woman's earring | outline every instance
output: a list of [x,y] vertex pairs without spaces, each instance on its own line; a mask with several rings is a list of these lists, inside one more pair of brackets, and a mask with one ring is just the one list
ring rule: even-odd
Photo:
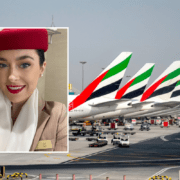
[[44,74],[41,74],[41,78],[43,75]]

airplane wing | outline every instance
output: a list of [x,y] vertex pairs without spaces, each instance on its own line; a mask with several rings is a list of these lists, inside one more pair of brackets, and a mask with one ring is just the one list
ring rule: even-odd
[[178,101],[170,101],[168,102],[156,103],[155,102],[154,107],[168,107],[172,108],[177,106],[180,105],[180,102]]
[[125,99],[114,99],[106,101],[103,102],[103,101],[95,103],[89,104],[89,106],[96,107],[101,107],[115,105],[121,103],[123,103],[131,100],[127,99],[123,98]]

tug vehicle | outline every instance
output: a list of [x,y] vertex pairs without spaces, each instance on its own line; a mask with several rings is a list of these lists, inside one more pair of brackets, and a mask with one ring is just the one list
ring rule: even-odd
[[127,123],[126,122],[124,129],[125,130],[131,130],[131,132],[134,128],[133,124]]
[[114,133],[113,138],[111,141],[111,142],[113,145],[118,144],[119,146],[120,142],[120,136],[116,136]]
[[98,142],[105,141],[107,142],[108,145],[108,142],[107,135],[105,136],[101,136],[101,133],[99,133],[99,135],[97,139]]
[[104,146],[108,144],[108,141],[107,136],[102,137],[101,134],[102,133],[100,133],[97,139],[97,142],[90,144],[89,143],[89,147],[100,147]]
[[142,123],[144,124],[141,124],[141,126],[139,130],[144,131],[142,130],[146,130],[149,131],[150,129],[150,124],[146,123]]
[[129,140],[129,136],[127,135],[121,135],[120,138],[120,142],[119,146],[122,147],[129,147],[129,143],[130,145]]

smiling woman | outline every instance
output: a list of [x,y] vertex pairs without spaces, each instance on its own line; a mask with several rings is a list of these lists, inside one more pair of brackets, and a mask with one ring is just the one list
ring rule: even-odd
[[66,109],[64,105],[60,103],[51,101],[44,101],[38,97],[38,93],[37,86],[39,78],[42,76],[46,66],[46,62],[44,59],[44,52],[46,52],[48,48],[48,35],[47,30],[43,29],[5,29],[0,32],[0,107],[0,151],[41,151],[67,151],[67,124]]
[[25,50],[21,49],[23,50],[8,50],[0,51],[0,87],[3,92],[13,104],[19,103],[23,104],[31,95],[32,93],[36,88],[39,79],[43,73],[45,69],[46,65],[45,61],[41,67],[39,64],[39,57],[36,51],[36,50],[29,49]]

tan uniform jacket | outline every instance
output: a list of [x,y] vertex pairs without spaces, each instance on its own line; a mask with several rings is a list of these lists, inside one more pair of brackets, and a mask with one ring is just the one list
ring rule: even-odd
[[39,104],[38,111],[39,109],[38,119],[38,123],[37,128],[33,142],[31,146],[30,151],[63,151],[67,151],[67,117],[66,108],[64,104],[57,102],[49,101],[45,101],[41,99],[39,99]]

